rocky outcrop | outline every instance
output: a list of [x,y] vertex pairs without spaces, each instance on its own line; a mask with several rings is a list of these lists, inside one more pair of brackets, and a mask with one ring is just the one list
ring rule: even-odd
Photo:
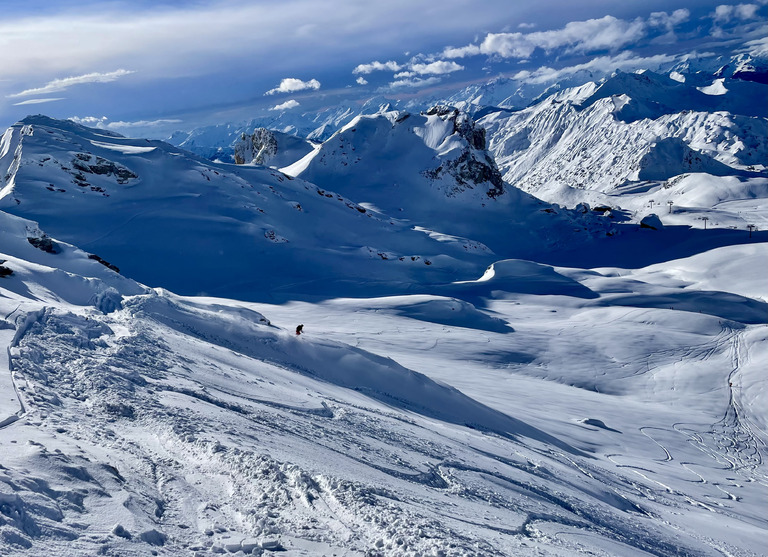
[[256,128],[252,134],[241,133],[241,136],[234,145],[234,159],[236,164],[258,164],[265,165],[278,153],[278,144],[274,134],[265,128]]
[[72,161],[72,167],[78,172],[74,174],[76,181],[86,183],[86,178],[83,174],[90,174],[110,176],[114,177],[118,184],[126,184],[129,180],[138,178],[138,176],[126,167],[98,156],[87,153],[77,153]]
[[501,175],[492,158],[486,156],[478,158],[472,151],[465,150],[458,158],[446,161],[435,169],[423,172],[425,176],[434,180],[449,176],[455,180],[456,186],[446,193],[451,196],[486,183],[490,185],[486,193],[489,198],[496,198],[504,193],[504,184]]
[[51,238],[44,234],[38,236],[30,236],[26,239],[32,246],[38,249],[47,253],[53,254],[57,254],[61,252],[61,250],[57,243],[52,240]]
[[99,256],[95,254],[88,254],[88,259],[94,260],[117,273],[121,270],[116,266],[110,263]]
[[473,119],[467,114],[454,107],[445,105],[435,105],[423,114],[429,116],[436,115],[446,121],[451,120],[454,125],[453,132],[465,138],[471,147],[478,150],[486,150],[486,134],[485,129],[476,127]]
[[5,277],[10,276],[13,274],[13,270],[8,267],[7,267],[3,264],[7,261],[3,259],[0,259],[0,278],[4,278]]
[[467,145],[456,158],[445,159],[437,168],[423,172],[426,177],[435,180],[445,177],[451,177],[455,180],[456,186],[447,191],[447,195],[454,195],[485,184],[489,187],[486,193],[489,198],[496,198],[504,193],[504,183],[500,172],[493,158],[486,149],[486,130],[476,125],[474,120],[467,114],[453,107],[442,105],[437,105],[424,112],[426,116],[437,116],[446,121],[453,122],[453,134],[458,135],[466,141]]

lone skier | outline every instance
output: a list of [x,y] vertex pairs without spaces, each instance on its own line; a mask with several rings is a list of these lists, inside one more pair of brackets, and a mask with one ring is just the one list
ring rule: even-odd
[[301,324],[296,327],[296,334],[297,336],[303,333],[303,324]]

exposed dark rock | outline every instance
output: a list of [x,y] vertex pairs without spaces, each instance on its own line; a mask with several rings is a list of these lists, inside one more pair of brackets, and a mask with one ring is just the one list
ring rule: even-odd
[[125,184],[131,179],[137,179],[137,175],[125,167],[107,159],[86,153],[77,153],[72,162],[73,168],[79,171],[75,176],[76,181],[83,182],[87,182],[83,173],[110,176],[114,176],[118,184]]
[[44,234],[39,237],[28,237],[27,239],[30,244],[36,248],[48,253],[53,254],[57,254],[61,251],[57,243]]
[[13,274],[13,270],[3,265],[6,261],[7,260],[0,260],[0,278],[3,278],[9,276]]
[[273,133],[264,128],[256,128],[251,136],[243,133],[238,141],[234,144],[234,158],[236,164],[265,164],[278,153],[278,148],[277,140]]
[[110,263],[103,259],[99,256],[94,254],[88,254],[88,258],[96,261],[107,267],[112,270],[118,273],[120,272],[120,269],[116,266]]
[[484,160],[478,160],[475,153],[465,150],[459,157],[451,161],[446,161],[436,169],[424,172],[425,176],[432,179],[438,179],[447,174],[453,176],[457,185],[448,195],[455,195],[467,189],[473,189],[481,184],[488,183],[492,185],[486,193],[488,197],[495,198],[504,193],[504,184],[500,173],[494,161],[485,155]]

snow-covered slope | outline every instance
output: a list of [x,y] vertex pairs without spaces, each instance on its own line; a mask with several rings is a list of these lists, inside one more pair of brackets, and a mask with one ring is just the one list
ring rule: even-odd
[[[452,294],[268,305],[210,298],[184,298],[132,282],[22,219],[0,212],[0,258],[12,274],[0,278],[0,386],[0,444],[6,448],[0,461],[0,553],[7,555],[169,555],[259,554],[304,555],[603,555],[760,555],[767,526],[763,510],[768,490],[765,426],[766,291],[759,263],[768,257],[764,244],[724,248],[645,269],[571,269],[518,261],[498,261],[481,279],[454,285]],[[59,253],[50,253],[29,242],[28,238],[47,238]],[[484,295],[487,307],[472,305],[456,295]],[[306,334],[296,337],[292,328],[304,322]]]
[[728,112],[734,115],[762,117],[768,116],[768,105],[757,101],[761,99],[768,99],[768,86],[762,84],[730,78],[713,78],[712,82],[703,87],[697,87],[688,80],[681,82],[668,76],[645,71],[641,73],[631,73],[617,72],[598,87],[593,94],[582,103],[581,107],[587,107],[601,99],[626,95],[626,100],[616,107],[613,114],[620,120],[628,122],[644,119],[654,120],[665,114],[673,114],[685,111],[706,112]]
[[270,169],[210,163],[163,142],[129,139],[43,117],[30,117],[7,131],[3,137],[0,162],[2,206],[8,211],[35,220],[56,236],[99,254],[131,276],[145,283],[170,288],[185,295],[203,292],[261,300],[270,293],[298,288],[305,293],[351,292],[361,278],[377,277],[378,283],[409,288],[411,284],[450,280],[458,273],[468,277],[487,264],[489,253],[481,246],[469,253],[466,240],[445,238],[436,239],[408,225],[367,209],[345,197]]

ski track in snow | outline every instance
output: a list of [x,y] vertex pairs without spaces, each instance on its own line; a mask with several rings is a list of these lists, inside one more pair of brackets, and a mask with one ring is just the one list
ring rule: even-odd
[[[385,554],[431,551],[445,543],[444,550],[479,555],[522,553],[524,540],[535,540],[556,553],[577,551],[560,532],[582,532],[653,555],[699,554],[696,550],[685,550],[659,532],[648,534],[622,515],[627,512],[646,521],[654,517],[653,502],[659,495],[627,482],[618,466],[613,473],[599,463],[500,438],[431,425],[422,418],[372,408],[364,397],[353,404],[319,386],[314,405],[288,403],[248,395],[246,385],[273,385],[282,396],[288,393],[273,381],[285,376],[300,380],[293,396],[314,381],[269,364],[254,362],[259,368],[274,369],[272,378],[251,374],[244,356],[221,347],[205,350],[204,342],[168,329],[159,322],[138,328],[130,309],[105,317],[76,315],[51,309],[39,313],[12,353],[30,414],[16,428],[38,427],[47,432],[48,442],[32,446],[44,458],[61,459],[61,466],[90,486],[96,478],[94,466],[110,471],[113,497],[125,499],[123,506],[144,517],[143,524],[122,524],[134,536],[155,530],[196,552],[273,541],[301,546],[301,540],[277,535],[302,530],[310,541],[362,552],[373,546]],[[66,520],[57,530],[37,516],[50,536],[66,536],[69,555],[86,554],[98,536],[76,534]],[[631,466],[632,472],[672,497],[709,510],[715,507],[652,478],[654,472]],[[281,457],[311,454],[318,450],[338,464],[319,472],[305,468],[319,465],[315,455],[301,463],[288,464]],[[100,544],[130,551],[131,542],[103,531]],[[608,507],[574,498],[574,489],[585,494],[596,489],[603,501],[615,498]],[[339,463],[356,477],[369,479],[351,484],[336,478]],[[58,453],[53,447],[66,447],[66,438],[82,447],[78,456]],[[649,434],[650,426],[640,431],[673,461],[672,451]],[[97,465],[99,447],[110,447],[110,463]],[[463,514],[474,507],[497,513],[496,518]],[[128,327],[132,332],[116,338],[111,328]],[[90,487],[82,501],[101,498]],[[230,494],[225,504],[212,488]],[[569,530],[548,532],[553,525],[567,526]],[[599,485],[614,485],[611,496]],[[488,445],[488,449],[471,448],[479,443]]]

